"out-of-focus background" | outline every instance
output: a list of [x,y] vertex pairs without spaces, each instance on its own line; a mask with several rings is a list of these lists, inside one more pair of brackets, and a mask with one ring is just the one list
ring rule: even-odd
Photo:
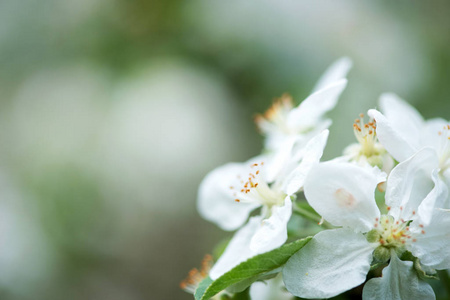
[[353,142],[352,123],[357,114],[375,106],[380,93],[390,91],[397,93],[418,108],[425,117],[447,117],[450,110],[450,1],[427,1],[269,1],[93,0],[1,0],[0,5],[0,298],[9,300],[88,299],[128,300],[155,299],[193,299],[177,285],[221,239],[231,236],[198,217],[195,203],[198,184],[208,171],[225,162],[245,160],[261,151],[262,141],[252,121],[254,113],[264,111],[275,97],[287,91],[299,102],[307,96],[319,76],[331,62],[342,56],[350,56],[354,62],[347,88],[331,115],[334,120],[325,158],[340,154],[348,143]]

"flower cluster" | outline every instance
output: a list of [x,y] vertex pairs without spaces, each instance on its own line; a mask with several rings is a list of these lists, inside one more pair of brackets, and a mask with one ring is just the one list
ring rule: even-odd
[[[315,221],[315,235],[299,250],[293,253],[284,265],[264,277],[246,279],[252,299],[292,299],[292,295],[307,299],[328,298],[344,293],[361,285],[362,299],[435,299],[434,291],[425,279],[437,277],[436,270],[450,270],[450,123],[443,119],[424,120],[414,108],[393,94],[383,94],[380,99],[380,111],[373,109],[368,111],[368,121],[362,113],[354,122],[353,129],[357,143],[348,146],[341,156],[325,162],[320,162],[328,138],[331,121],[324,116],[334,107],[347,84],[346,76],[352,64],[348,58],[342,58],[333,64],[323,75],[310,95],[296,108],[291,97],[283,94],[265,114],[257,116],[255,120],[265,139],[265,146],[261,154],[243,163],[229,163],[210,172],[199,186],[198,210],[203,217],[227,231],[237,230],[216,262],[201,278],[209,277],[212,282],[221,280],[223,275],[233,276],[233,269],[262,254],[281,247],[289,240],[296,240],[310,234],[303,222],[293,222],[294,216]],[[193,294],[199,279],[184,281]],[[236,292],[231,289],[226,292],[229,296]]]

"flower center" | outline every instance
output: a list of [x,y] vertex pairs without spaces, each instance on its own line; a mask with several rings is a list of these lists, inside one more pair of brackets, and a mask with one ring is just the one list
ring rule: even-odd
[[[410,228],[410,224],[414,222],[409,218],[405,221],[401,216],[396,221],[392,215],[382,215],[381,217],[375,219],[374,228],[366,234],[367,241],[374,243],[378,243],[379,245],[375,250],[373,254],[375,259],[382,262],[386,262],[390,259],[392,250],[396,251],[399,256],[407,249],[408,245],[417,241],[418,235],[426,235],[423,224],[412,224],[412,231]],[[411,216],[415,215],[415,211],[413,211]],[[400,208],[401,212],[403,210],[401,206]],[[387,210],[391,210],[389,206]]]
[[358,142],[357,144],[353,144],[347,147],[344,151],[344,155],[349,156],[350,160],[359,164],[364,165],[367,163],[372,166],[376,166],[389,173],[393,163],[392,159],[383,146],[378,141],[376,134],[376,122],[371,118],[368,123],[364,123],[364,114],[360,114],[360,118],[355,120],[354,125],[353,123],[354,134]]
[[400,248],[404,246],[412,237],[409,229],[408,222],[404,221],[403,219],[399,220],[394,220],[393,216],[387,215],[382,215],[380,218],[374,225],[379,235],[379,243],[383,246],[390,248]]
[[277,136],[287,136],[300,134],[304,134],[311,131],[314,125],[309,124],[300,122],[299,124],[292,124],[292,122],[288,122],[289,116],[292,111],[299,108],[294,108],[293,98],[288,94],[283,94],[281,97],[275,100],[270,108],[263,114],[258,114],[255,118],[255,122],[261,131],[265,134]]
[[380,154],[380,151],[376,134],[376,123],[372,118],[368,123],[364,123],[364,114],[360,114],[360,119],[356,119],[353,125],[354,131],[355,136],[358,141],[360,145],[360,155],[365,155],[363,156],[369,157]]
[[230,188],[233,192],[233,196],[236,202],[253,203],[257,202],[265,206],[271,207],[274,205],[283,205],[286,194],[280,190],[270,186],[264,179],[261,175],[261,169],[264,165],[264,162],[259,163],[255,163],[250,166],[250,171],[247,178],[243,179],[241,176],[237,176],[241,185],[237,187],[231,185]]
[[287,117],[288,113],[292,110],[293,106],[293,101],[291,96],[287,94],[283,94],[281,97],[275,100],[270,108],[262,115],[258,114],[254,119],[260,130],[266,133],[272,131],[280,131],[286,134],[290,134],[292,130],[287,124]]

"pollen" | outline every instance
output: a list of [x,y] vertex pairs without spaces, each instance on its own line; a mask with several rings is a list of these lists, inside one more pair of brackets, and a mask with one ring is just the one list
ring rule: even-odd
[[360,114],[360,119],[356,119],[353,125],[354,133],[357,140],[361,146],[360,155],[363,155],[367,157],[370,157],[377,154],[377,150],[375,146],[376,146],[378,140],[376,136],[376,125],[375,121],[371,118],[366,124],[364,121],[364,114]]
[[247,171],[237,178],[246,178],[246,180],[241,180],[239,184],[236,185],[233,195],[234,202],[241,203],[251,203],[265,206],[270,208],[274,205],[283,205],[286,195],[278,186],[274,186],[266,181],[263,175],[264,171],[262,169],[264,162],[253,163],[253,162],[247,165]]
[[282,130],[288,131],[288,127],[286,123],[287,118],[287,114],[291,111],[294,106],[293,98],[288,94],[283,94],[280,98],[276,98],[273,102],[272,106],[263,114],[257,114],[255,117],[255,122],[261,131],[264,132],[268,124],[273,125]]
[[380,219],[376,218],[376,222],[374,227],[377,231],[380,237],[378,242],[379,242],[381,246],[391,248],[404,248],[406,244],[412,241],[413,234],[411,234],[410,229],[407,222],[402,219],[396,220],[390,215],[382,215]]
[[[246,194],[250,193],[253,189],[257,188],[259,184],[258,179],[258,175],[260,174],[260,170],[258,169],[253,171],[255,171],[255,173],[249,172],[248,174],[247,181],[241,180],[239,181],[242,185],[241,189],[240,190],[241,196],[244,196],[241,194]],[[259,163],[254,163],[250,165],[250,169],[253,169],[261,165],[263,165],[263,162]],[[237,194],[233,194],[236,199],[233,201],[238,202],[242,202],[240,198]],[[242,176],[238,176],[239,180]]]

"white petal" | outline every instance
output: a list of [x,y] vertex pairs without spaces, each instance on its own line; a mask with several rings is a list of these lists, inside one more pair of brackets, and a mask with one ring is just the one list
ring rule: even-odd
[[447,198],[443,207],[444,208],[450,209],[450,168],[448,168],[441,174],[441,178],[446,185],[449,190]]
[[405,137],[402,132],[398,131],[398,129],[393,126],[387,118],[378,111],[371,108],[368,112],[369,116],[376,120],[376,133],[378,138],[380,142],[385,148],[396,160],[401,162],[405,160],[411,156],[417,151],[416,147],[409,142]]
[[313,92],[317,91],[324,88],[329,85],[337,81],[346,77],[348,72],[351,68],[353,64],[350,58],[346,57],[342,57],[333,63],[324,73],[318,81],[314,87]]
[[426,197],[419,206],[418,211],[418,215],[423,225],[427,226],[431,223],[432,216],[436,208],[446,208],[446,203],[448,196],[448,189],[445,183],[438,175],[438,171],[437,169],[432,172],[432,178],[435,185],[433,189]]
[[272,279],[268,280],[264,282],[256,282],[251,285],[250,290],[250,298],[254,300],[288,300],[292,299],[292,295],[288,292],[287,292],[285,288],[280,273],[278,276]]
[[[380,172],[377,168],[369,170],[362,168],[350,163],[341,163],[333,161],[319,164],[310,171],[306,179],[304,189],[306,198],[312,207],[328,221],[335,226],[346,226],[358,231],[368,231],[372,228],[376,218],[379,217],[380,213],[376,205],[374,197],[375,188],[379,182],[383,181],[384,177],[380,176]],[[375,169],[379,173],[374,173]]]
[[233,194],[233,190],[229,187],[241,185],[236,176],[243,174],[247,176],[246,172],[248,169],[248,163],[230,163],[215,169],[206,176],[200,185],[197,206],[200,215],[204,218],[215,223],[224,230],[234,230],[243,225],[247,219],[251,211],[260,205],[256,203],[250,203],[236,202]]
[[430,300],[435,299],[434,291],[429,284],[424,281],[419,279],[413,268],[413,263],[410,261],[401,261],[394,252],[391,258],[389,266],[383,269],[382,273],[382,277],[370,279],[365,285],[363,291],[363,300],[383,300],[387,299],[391,300],[422,299]]
[[380,96],[380,106],[383,113],[386,118],[390,123],[403,137],[410,145],[417,149],[420,147],[420,134],[424,125],[424,121],[421,115],[417,111],[416,109],[400,98],[396,95],[391,93],[387,93]]
[[292,214],[292,201],[288,195],[285,199],[284,206],[273,206],[271,211],[271,215],[268,219],[264,219],[261,223],[260,227],[256,231],[250,242],[250,249],[256,252],[261,253],[269,251],[274,249],[284,244],[287,239],[287,224]]
[[408,219],[416,211],[420,204],[426,196],[433,188],[434,184],[431,177],[433,170],[438,168],[439,162],[435,151],[431,148],[424,148],[412,157],[397,165],[391,172],[387,181],[386,200],[386,205],[391,207],[390,213],[394,218],[398,219],[402,216]]
[[257,229],[258,229],[262,221],[262,217],[258,216],[259,217],[252,217],[247,224],[235,233],[224,252],[212,268],[209,273],[210,277],[214,280],[218,278],[225,273],[229,271],[237,265],[258,254],[260,254],[250,249],[250,242]]
[[292,110],[288,115],[287,123],[289,127],[294,128],[303,127],[301,128],[314,127],[318,123],[325,113],[334,108],[337,103],[338,98],[345,88],[347,84],[347,79],[342,79],[312,94],[307,98],[297,107]]
[[323,151],[327,142],[329,131],[325,130],[309,141],[304,148],[303,158],[300,164],[288,175],[284,181],[283,190],[286,194],[291,195],[295,193],[300,190],[303,186],[307,175],[313,166],[319,163],[320,159],[323,155]]
[[268,182],[273,182],[277,177],[289,161],[294,145],[296,142],[296,136],[291,136],[285,138],[282,142],[277,150],[270,155],[266,163],[265,171],[265,175]]
[[433,148],[437,150],[438,154],[441,154],[440,150],[442,141],[442,136],[438,133],[443,131],[443,128],[447,126],[449,122],[443,119],[439,118],[434,118],[436,119],[431,119],[426,121],[424,126],[420,135],[421,141],[421,145],[427,146],[431,146]]
[[429,225],[422,228],[417,224],[421,224],[420,219],[417,221],[413,221],[410,226],[410,231],[415,234],[417,241],[411,244],[411,251],[413,255],[419,258],[424,265],[437,269],[446,269],[450,268],[450,210],[435,209]]
[[369,243],[363,235],[359,233],[355,233],[349,229],[335,229],[333,230],[326,230],[319,233],[305,246],[290,258],[283,269],[283,278],[287,289],[294,295],[304,298],[327,298],[332,297],[359,285],[365,281],[372,259],[372,253],[378,244],[374,243]]

